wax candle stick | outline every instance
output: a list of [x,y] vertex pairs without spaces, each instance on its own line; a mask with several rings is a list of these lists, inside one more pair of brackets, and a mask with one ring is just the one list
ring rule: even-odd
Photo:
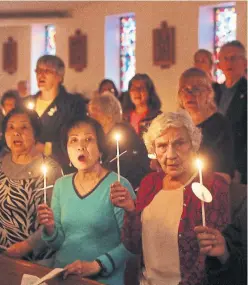
[[44,183],[44,202],[46,205],[47,201],[47,197],[46,193],[47,187],[47,168],[45,164],[43,164],[42,167],[43,177],[44,181],[43,185]]
[[[206,226],[205,213],[204,195],[203,191],[201,194],[202,197],[201,202],[202,214],[202,218],[203,226]],[[197,159],[196,161],[199,174],[199,181],[201,185],[203,185],[202,172],[202,163],[200,159]]]
[[117,164],[117,168],[118,182],[120,182],[120,151],[119,146],[120,134],[117,133],[115,136],[116,142],[116,154]]
[[[126,153],[127,153],[127,150],[126,150],[120,154],[119,157],[120,157]],[[117,156],[116,156],[111,160],[108,162],[112,162],[117,159]]]

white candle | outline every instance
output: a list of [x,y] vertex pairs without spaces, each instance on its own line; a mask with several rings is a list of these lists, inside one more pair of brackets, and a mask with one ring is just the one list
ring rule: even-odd
[[202,174],[202,163],[200,159],[197,159],[196,161],[198,170],[199,172],[199,180],[201,181],[199,181],[201,185],[203,185]]
[[[205,213],[204,195],[203,191],[202,194],[201,206],[202,210],[202,218],[203,226],[206,226]],[[203,167],[201,160],[199,159],[196,160],[198,170],[199,172],[199,176],[200,184],[203,185],[202,172],[202,165]]]
[[117,168],[118,182],[120,182],[120,151],[119,146],[120,134],[117,133],[115,136],[117,148],[116,152],[117,164]]
[[42,165],[42,169],[44,180],[44,202],[46,205],[47,201],[47,194],[46,196],[47,182],[46,180],[47,176],[47,168],[45,164]]

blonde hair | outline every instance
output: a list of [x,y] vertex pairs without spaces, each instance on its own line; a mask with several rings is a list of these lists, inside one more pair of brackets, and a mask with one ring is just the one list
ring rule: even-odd
[[190,116],[186,111],[182,109],[176,112],[171,112],[163,113],[156,117],[152,122],[146,133],[143,136],[143,137],[148,153],[155,153],[155,140],[163,134],[165,130],[171,127],[178,128],[184,127],[187,129],[191,142],[193,151],[196,152],[199,150],[202,139],[202,134],[200,129],[195,126]]
[[184,107],[182,103],[180,94],[180,90],[187,80],[193,78],[198,78],[202,80],[204,84],[208,87],[210,91],[208,99],[208,108],[211,110],[217,110],[216,104],[214,98],[215,96],[214,91],[212,85],[212,81],[208,74],[204,71],[200,69],[194,67],[184,71],[181,75],[179,81],[178,99],[178,103],[180,108],[184,109]]
[[107,91],[105,93],[104,91],[101,95],[99,94],[93,97],[89,104],[93,106],[97,106],[101,111],[104,115],[111,117],[113,122],[117,123],[121,121],[122,119],[122,109],[121,105],[119,101],[111,92]]

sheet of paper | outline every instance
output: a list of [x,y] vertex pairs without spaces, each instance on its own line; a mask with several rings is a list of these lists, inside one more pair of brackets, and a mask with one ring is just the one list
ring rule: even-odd
[[42,284],[42,282],[46,281],[53,278],[58,275],[62,272],[66,270],[62,268],[56,268],[50,272],[40,279],[40,280],[33,284],[31,285],[38,285]]
[[[32,275],[24,274],[21,281],[21,285],[32,285],[38,282],[39,281],[41,281],[39,280],[41,279],[36,276]],[[42,283],[42,285],[47,285],[47,283]]]

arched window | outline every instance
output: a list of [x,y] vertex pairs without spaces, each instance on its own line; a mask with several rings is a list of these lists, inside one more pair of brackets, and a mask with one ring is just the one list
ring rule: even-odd
[[136,41],[136,24],[135,17],[133,16],[126,16],[120,18],[120,87],[121,91],[126,91],[128,88],[128,84],[131,78],[135,75],[136,65],[135,49]]
[[[222,45],[228,42],[236,39],[236,18],[237,20],[236,10],[234,6],[230,6],[226,7],[222,7],[214,8],[214,59],[217,64],[218,60],[218,54]],[[214,72],[216,79],[219,83],[221,83],[225,80],[225,76],[224,75],[220,69],[216,68]]]

